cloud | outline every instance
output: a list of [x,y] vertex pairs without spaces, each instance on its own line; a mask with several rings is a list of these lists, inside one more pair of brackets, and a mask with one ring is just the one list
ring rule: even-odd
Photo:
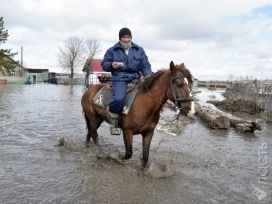
[[[10,35],[5,46],[16,52],[23,46],[23,59],[26,65],[31,68],[48,68],[52,71],[59,71],[57,56],[58,48],[63,45],[64,40],[71,36],[76,36],[86,39],[98,39],[101,43],[103,52],[99,57],[103,57],[103,53],[111,46],[118,41],[118,33],[121,27],[129,27],[132,31],[133,41],[144,48],[152,65],[153,71],[169,67],[169,63],[173,60],[176,64],[185,63],[195,77],[202,80],[215,79],[228,79],[229,75],[240,76],[252,75],[256,78],[260,78],[263,71],[263,76],[271,79],[272,53],[271,45],[272,37],[272,5],[270,0],[245,0],[237,1],[231,0],[227,1],[209,0],[204,1],[200,0],[192,1],[186,0],[182,1],[178,0],[136,0],[132,1],[124,0],[113,1],[109,0],[83,0],[79,1],[71,0],[26,0],[22,1],[18,0],[0,0],[0,12],[4,19],[4,24]],[[21,60],[19,53],[16,60]]]

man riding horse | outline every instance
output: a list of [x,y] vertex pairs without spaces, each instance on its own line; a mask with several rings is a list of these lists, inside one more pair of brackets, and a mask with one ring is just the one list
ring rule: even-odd
[[152,74],[151,66],[143,48],[132,42],[132,36],[131,31],[127,28],[122,28],[119,32],[119,42],[114,45],[107,50],[101,63],[102,67],[104,71],[111,72],[112,78],[112,91],[113,93],[111,102],[109,104],[109,113],[110,131],[112,135],[120,135],[120,132],[118,128],[118,124],[119,114],[121,114],[123,107],[126,94],[127,85],[136,79],[140,79],[141,74],[146,77]]

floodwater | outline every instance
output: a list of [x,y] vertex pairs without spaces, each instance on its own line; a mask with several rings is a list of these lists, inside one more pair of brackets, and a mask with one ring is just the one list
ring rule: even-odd
[[[112,204],[131,203],[148,204],[161,203],[165,204],[219,203],[272,203],[271,195],[272,185],[272,141],[271,136],[272,128],[271,124],[262,123],[263,130],[248,134],[239,133],[234,130],[211,130],[204,125],[194,116],[190,118],[183,118],[179,121],[167,120],[166,116],[171,110],[163,110],[162,119],[159,123],[151,144],[149,161],[151,166],[145,171],[141,170],[141,136],[135,135],[133,147],[134,153],[131,159],[124,162],[119,159],[125,152],[122,136],[109,136],[109,125],[104,122],[99,130],[100,143],[105,152],[101,154],[92,142],[90,148],[85,148],[86,129],[80,102],[81,97],[86,89],[84,86],[70,86],[43,84],[35,85],[0,85],[0,203],[4,204],[17,203],[108,203]],[[202,102],[210,97],[220,99],[220,92],[204,90],[197,97]],[[163,130],[168,123],[177,129],[175,134]]]

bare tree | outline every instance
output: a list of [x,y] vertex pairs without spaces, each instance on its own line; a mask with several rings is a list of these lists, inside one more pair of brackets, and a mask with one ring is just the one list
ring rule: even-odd
[[87,59],[83,68],[83,69],[87,71],[87,75],[89,74],[90,70],[90,64],[92,60],[95,56],[101,52],[101,46],[98,40],[96,39],[92,39],[94,40],[87,40],[86,43],[87,55]]
[[87,56],[88,58],[89,59],[93,59],[97,54],[101,53],[102,49],[101,51],[101,46],[99,41],[96,39],[92,39],[94,40],[88,40],[86,41],[86,45],[88,52]]
[[58,55],[59,63],[62,68],[67,70],[70,71],[70,75],[69,78],[73,79],[75,69],[83,65],[85,60],[86,49],[82,39],[78,37],[74,36],[73,37],[69,37],[68,39],[64,41],[64,47],[59,47],[59,49],[60,53]]
[[[95,56],[101,52],[101,46],[98,40],[97,39],[89,40],[88,40],[84,43],[82,39],[78,37],[73,36],[64,41],[65,43],[63,48],[59,48],[60,53],[59,53],[58,57],[60,66],[67,71],[70,71],[70,78],[73,78],[74,73],[75,69],[84,65],[84,69],[86,69],[88,73],[90,71],[90,67],[89,66],[91,61]],[[85,62],[86,60],[85,65],[84,64],[84,60]]]
[[228,77],[231,82],[235,79],[235,76],[232,74],[230,74],[229,77]]

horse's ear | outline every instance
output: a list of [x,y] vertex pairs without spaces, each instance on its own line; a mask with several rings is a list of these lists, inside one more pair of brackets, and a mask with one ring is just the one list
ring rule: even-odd
[[176,68],[176,67],[173,62],[172,60],[170,63],[170,68],[171,72],[175,72]]

